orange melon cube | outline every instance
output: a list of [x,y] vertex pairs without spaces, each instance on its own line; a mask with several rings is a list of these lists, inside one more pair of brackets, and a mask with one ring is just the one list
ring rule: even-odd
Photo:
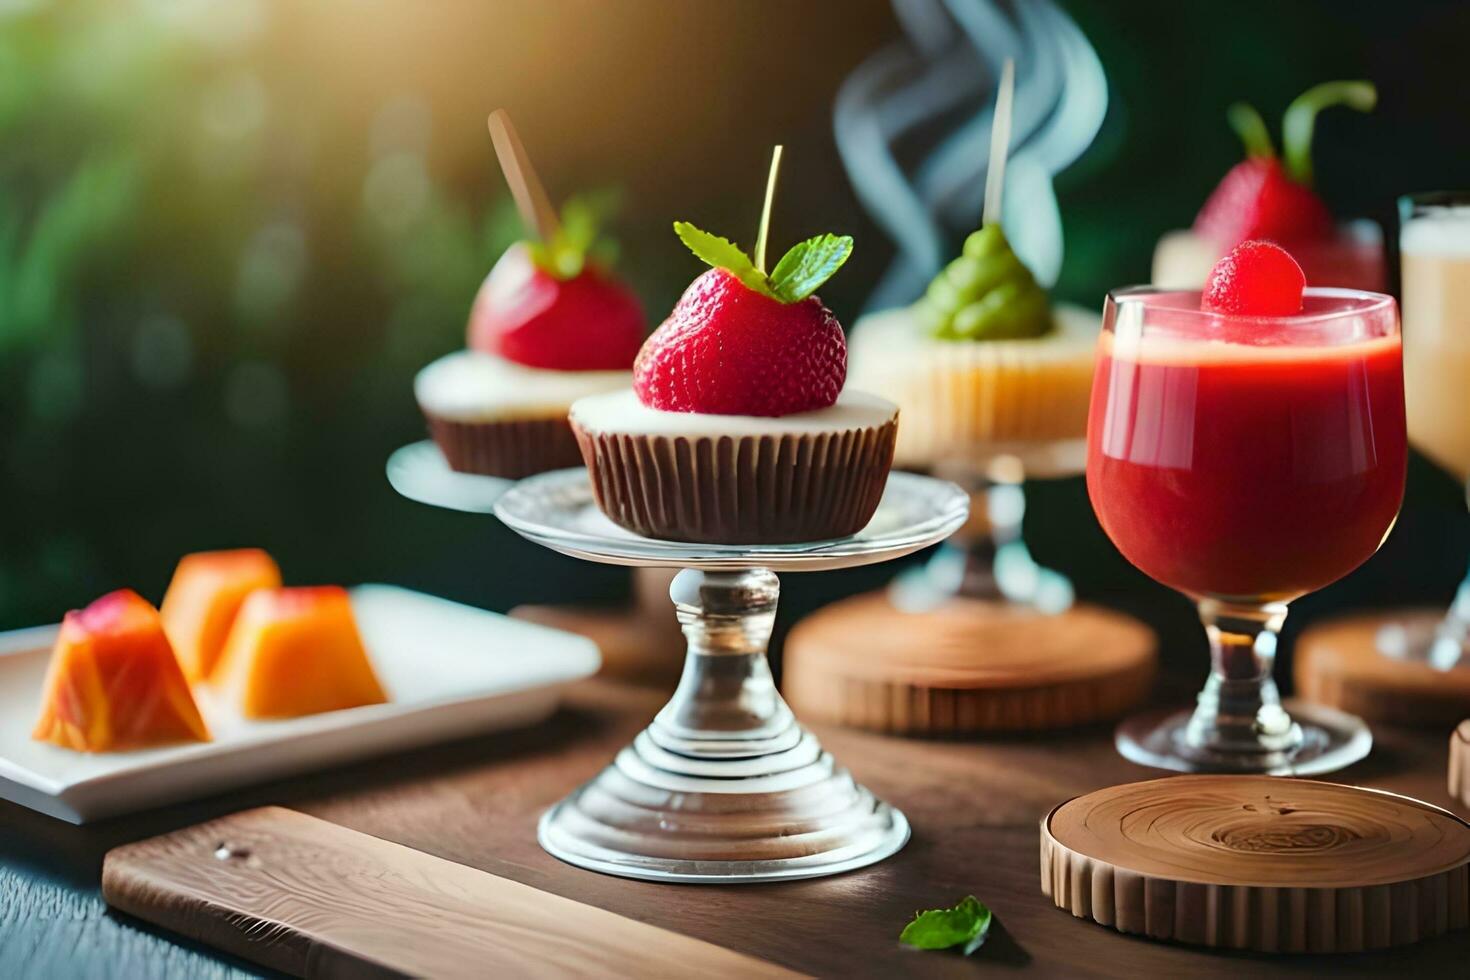
[[239,549],[189,554],[180,560],[161,606],[161,613],[165,629],[188,679],[194,684],[209,677],[225,644],[236,616],[247,595],[260,588],[279,588],[283,581],[276,563],[265,551],[258,549]]
[[41,713],[31,737],[78,751],[99,752],[190,740],[207,741],[211,738],[154,607],[132,590],[121,589],[97,599],[85,609],[65,614],[45,680]]
[[242,606],[209,683],[246,718],[284,718],[384,702],[388,700],[363,647],[346,590],[336,585],[259,590],[249,595]]

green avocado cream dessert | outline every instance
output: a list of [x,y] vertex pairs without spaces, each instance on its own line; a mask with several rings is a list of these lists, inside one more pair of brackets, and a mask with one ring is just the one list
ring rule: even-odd
[[1081,308],[1054,303],[1012,249],[999,224],[987,224],[967,237],[961,253],[938,274],[915,305],[866,315],[855,324],[850,342],[850,382],[899,403],[901,420],[895,465],[924,466],[951,459],[982,456],[1001,444],[1050,442],[1084,438],[1100,317]]
[[930,335],[945,340],[1004,340],[1041,337],[1053,330],[1048,298],[1031,273],[1012,250],[1000,226],[992,223],[969,235],[960,254],[930,284],[924,297],[917,302],[915,312]]

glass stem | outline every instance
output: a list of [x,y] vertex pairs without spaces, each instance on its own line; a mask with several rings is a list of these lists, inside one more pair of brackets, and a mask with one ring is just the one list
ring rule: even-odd
[[1001,456],[986,467],[968,463],[953,463],[936,467],[936,475],[960,485],[971,494],[970,520],[944,543],[924,566],[902,575],[894,582],[893,599],[898,606],[915,612],[930,608],[954,597],[1000,601],[1030,601],[1035,590],[1034,567],[1021,536],[1025,511],[1024,474],[1019,458]]
[[1207,599],[1198,601],[1199,614],[1209,638],[1213,668],[1183,735],[1191,747],[1233,752],[1284,752],[1294,750],[1302,741],[1303,733],[1281,706],[1279,693],[1272,675],[1278,634],[1288,612],[1285,603],[1242,605]]
[[676,607],[676,615],[689,643],[682,677],[669,703],[658,714],[648,733],[662,749],[695,758],[763,755],[788,750],[801,736],[795,720],[774,684],[766,652],[774,621],[779,593],[778,578],[765,568],[730,572],[680,571],[668,589]]
[[1446,670],[1457,668],[1470,670],[1470,660],[1465,653],[1470,647],[1470,573],[1460,583],[1448,612],[1437,628],[1435,636],[1430,647],[1428,659],[1431,665],[1437,669]]

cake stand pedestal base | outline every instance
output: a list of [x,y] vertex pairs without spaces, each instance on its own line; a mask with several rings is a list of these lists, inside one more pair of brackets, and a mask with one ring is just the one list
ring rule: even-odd
[[629,877],[672,882],[755,882],[821,876],[863,867],[896,853],[909,838],[909,825],[900,812],[873,797],[802,728],[774,687],[765,652],[776,609],[778,583],[775,574],[761,569],[733,572],[682,571],[669,589],[689,645],[684,672],[671,700],[648,727],[600,774],[545,813],[537,829],[542,846],[556,857],[587,869]]
[[932,608],[911,612],[895,606],[886,590],[835,602],[800,622],[785,643],[783,691],[795,709],[810,719],[899,734],[950,734],[1057,729],[1117,718],[1144,700],[1156,668],[1156,642],[1151,630],[1129,617],[1087,604],[1052,613],[1005,600],[953,597]]
[[1391,648],[1409,651],[1427,648],[1445,617],[1443,608],[1388,611],[1342,618],[1306,629],[1296,643],[1294,675],[1298,696],[1357,715],[1368,721],[1419,726],[1450,726],[1470,715],[1470,665],[1439,669],[1422,657],[1390,655]]
[[573,557],[617,565],[681,569],[668,590],[688,646],[682,676],[669,702],[643,732],[598,775],[549,810],[539,822],[538,841],[554,856],[583,868],[626,877],[685,883],[742,883],[817,877],[864,867],[898,852],[910,835],[905,816],[869,793],[798,724],[775,686],[766,654],[780,590],[775,573],[830,570],[892,560],[937,543],[952,534],[966,518],[969,503],[961,488],[939,480],[894,472],[869,525],[852,536],[830,541],[739,545],[679,542],[639,537],[611,524],[597,507],[586,470],[567,470],[528,478],[501,496],[494,511],[506,525],[531,540]]

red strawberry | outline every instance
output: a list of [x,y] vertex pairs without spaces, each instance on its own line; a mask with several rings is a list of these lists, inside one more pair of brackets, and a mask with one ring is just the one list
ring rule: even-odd
[[1313,190],[1290,179],[1277,158],[1253,157],[1234,166],[1210,195],[1194,222],[1194,231],[1228,248],[1248,239],[1269,239],[1288,242],[1326,238],[1333,234],[1334,222],[1327,207]]
[[478,292],[469,317],[468,344],[471,348],[500,356],[530,367],[571,371],[629,369],[644,338],[644,314],[635,296],[596,265],[587,262],[575,276],[560,280],[536,263],[524,243],[509,248],[490,272]]
[[851,237],[825,234],[795,244],[768,273],[765,264],[767,235],[782,147],[774,148],[765,203],[753,257],[728,240],[682,222],[674,222],[675,233],[694,254],[713,267],[692,282],[662,325],[645,342],[634,365],[634,389],[642,404],[661,411],[773,417],[831,407],[840,394],[846,379],[846,342],[840,323],[814,293],[848,260],[853,244]]
[[1292,102],[1283,119],[1284,162],[1278,159],[1267,127],[1255,109],[1241,102],[1230,107],[1227,118],[1246,146],[1247,159],[1232,168],[1208,198],[1194,221],[1194,231],[1228,249],[1248,239],[1267,239],[1289,243],[1331,238],[1335,227],[1331,213],[1312,188],[1311,142],[1317,113],[1329,106],[1342,104],[1364,112],[1376,103],[1376,89],[1368,82],[1326,82],[1313,87]]
[[846,379],[846,346],[843,331],[834,314],[814,295],[789,303],[752,289],[725,268],[712,268],[694,280],[663,324],[646,340],[634,366],[634,387],[642,403],[658,410],[733,415],[777,416],[829,407],[836,401]]
[[1206,311],[1246,316],[1288,316],[1302,311],[1305,278],[1299,265],[1287,251],[1272,243],[1263,241],[1246,241],[1237,246],[1217,263],[1212,271],[1201,299],[1201,308]]

